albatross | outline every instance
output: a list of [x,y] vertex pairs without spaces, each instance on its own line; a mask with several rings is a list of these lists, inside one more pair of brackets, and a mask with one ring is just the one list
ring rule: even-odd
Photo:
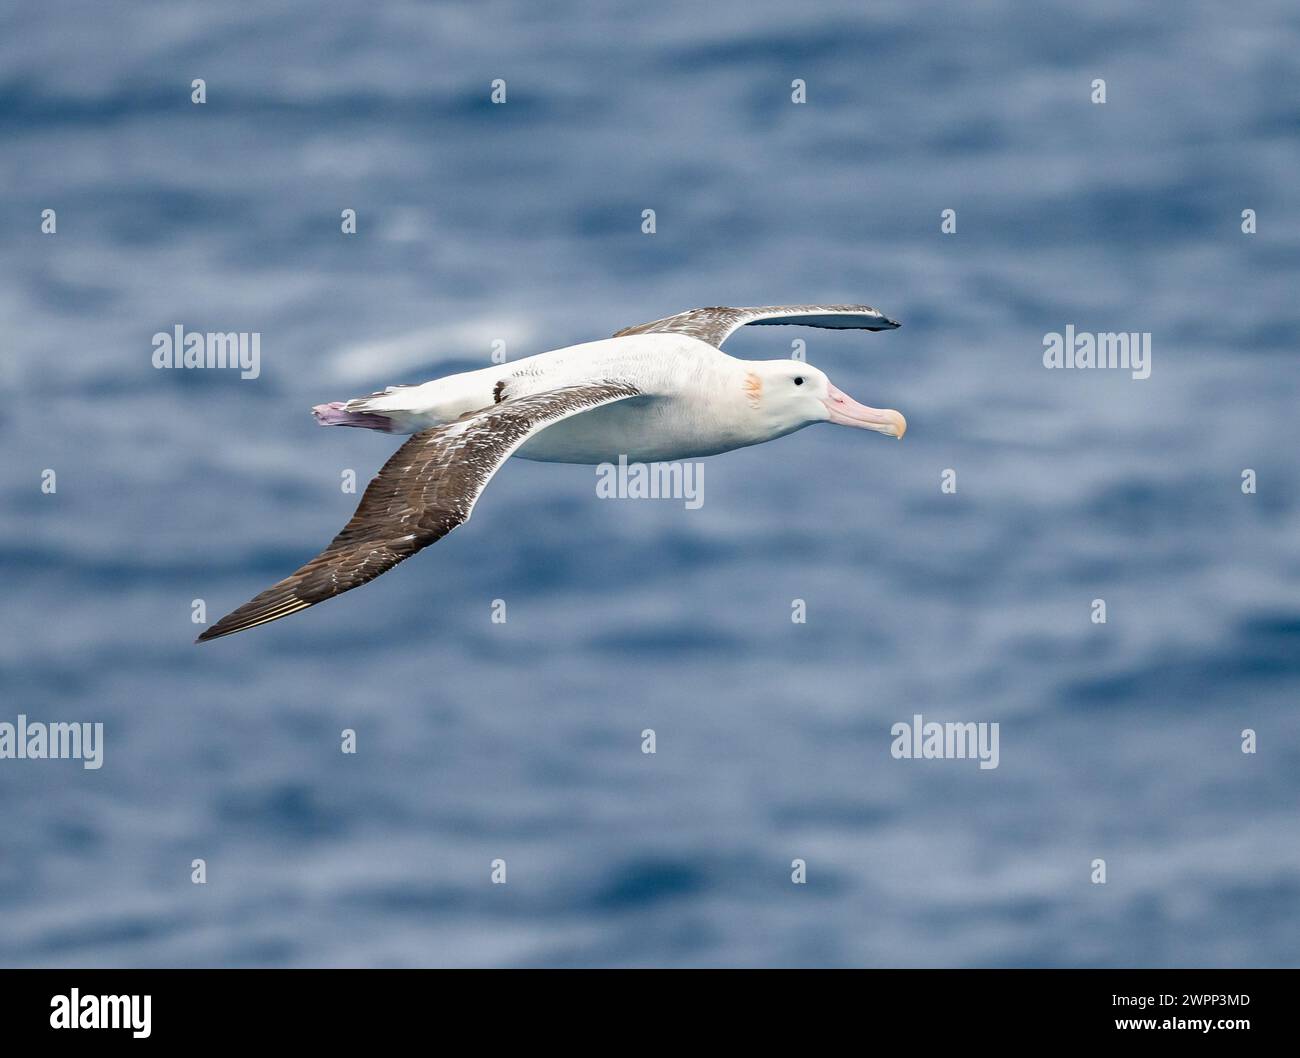
[[800,325],[826,329],[892,330],[900,324],[866,305],[794,305],[790,306],[700,308],[623,329],[610,338],[540,353],[514,362],[451,375],[420,384],[392,386],[366,397],[318,405],[311,410],[319,423],[414,435],[398,448],[367,487],[352,518],[320,554],[204,631],[195,642],[204,642],[283,618],[370,581],[467,522],[480,494],[507,458],[586,464],[667,461],[697,458],[763,443],[823,421],[902,438],[907,424],[900,412],[861,405],[834,386],[823,372],[801,360],[740,360],[721,351],[724,341],[745,325]]

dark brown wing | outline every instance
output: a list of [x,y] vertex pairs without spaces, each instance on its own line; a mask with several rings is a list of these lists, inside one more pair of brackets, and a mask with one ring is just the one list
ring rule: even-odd
[[684,333],[718,347],[738,328],[748,324],[771,325],[798,325],[835,329],[891,330],[900,325],[875,309],[864,305],[790,305],[744,308],[714,307],[693,309],[659,320],[623,329],[613,337],[653,333]]
[[290,576],[266,590],[204,631],[196,641],[203,642],[282,618],[372,580],[405,559],[438,540],[469,518],[476,500],[500,465],[533,433],[572,415],[639,394],[636,387],[628,383],[604,381],[570,386],[505,401],[452,423],[415,434],[392,456],[368,486],[351,520],[325,550]]

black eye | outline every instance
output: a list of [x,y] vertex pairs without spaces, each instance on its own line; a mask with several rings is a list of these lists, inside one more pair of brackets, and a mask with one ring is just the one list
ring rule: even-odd
[[793,381],[796,386],[804,384],[805,379],[801,376],[796,376]]

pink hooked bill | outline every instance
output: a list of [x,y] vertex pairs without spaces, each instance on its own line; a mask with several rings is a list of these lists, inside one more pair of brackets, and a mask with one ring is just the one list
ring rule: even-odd
[[894,409],[877,409],[861,404],[830,384],[827,397],[823,402],[829,413],[829,421],[842,425],[868,429],[901,439],[906,431],[907,424],[903,415]]

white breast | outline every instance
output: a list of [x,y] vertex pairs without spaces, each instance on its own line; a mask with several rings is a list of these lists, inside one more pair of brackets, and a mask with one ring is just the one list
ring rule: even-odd
[[[738,361],[696,338],[675,334],[654,334],[623,337],[557,351],[563,354],[582,353],[536,381],[539,389],[598,376],[633,382],[646,395],[602,407],[548,427],[524,444],[515,455],[529,460],[591,464],[617,461],[621,455],[634,462],[667,461],[716,454],[762,440],[751,409],[743,398],[743,370]],[[580,379],[567,373],[578,370]]]

